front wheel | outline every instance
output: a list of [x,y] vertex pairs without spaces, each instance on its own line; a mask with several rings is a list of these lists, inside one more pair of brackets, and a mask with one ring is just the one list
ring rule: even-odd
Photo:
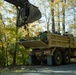
[[62,55],[60,51],[58,50],[57,49],[54,53],[53,58],[52,56],[53,65],[61,65],[62,63]]

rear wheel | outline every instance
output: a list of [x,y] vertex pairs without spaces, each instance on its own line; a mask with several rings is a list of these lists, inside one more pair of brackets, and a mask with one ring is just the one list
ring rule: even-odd
[[65,51],[64,53],[63,51],[63,64],[69,64],[70,62],[70,52],[69,51]]
[[31,58],[32,65],[40,65],[41,62],[37,59],[36,55],[32,55]]
[[58,50],[57,49],[54,53],[52,60],[53,61],[53,65],[61,65],[62,63],[62,55],[60,51]]

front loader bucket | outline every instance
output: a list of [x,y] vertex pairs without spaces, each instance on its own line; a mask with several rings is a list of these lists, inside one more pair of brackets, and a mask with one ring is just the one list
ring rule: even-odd
[[22,45],[26,48],[43,48],[48,47],[46,46],[48,45],[43,42],[39,40],[38,41],[36,40],[31,40],[27,41],[23,41],[17,42]]

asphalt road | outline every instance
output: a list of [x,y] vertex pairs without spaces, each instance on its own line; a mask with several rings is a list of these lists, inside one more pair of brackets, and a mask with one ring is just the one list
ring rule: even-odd
[[18,69],[12,70],[14,71],[9,71],[9,70],[8,68],[7,72],[4,72],[0,73],[0,75],[76,75],[76,63],[71,63],[73,64],[59,66],[26,66],[28,67],[24,66],[26,67],[21,67]]

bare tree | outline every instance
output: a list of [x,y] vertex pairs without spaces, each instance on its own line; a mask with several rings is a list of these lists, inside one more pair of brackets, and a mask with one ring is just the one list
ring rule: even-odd
[[60,33],[60,18],[59,7],[59,2],[58,5],[58,31],[56,32]]
[[[55,25],[54,14],[54,7],[53,4],[51,9],[52,19],[52,33],[56,32],[55,31]],[[51,0],[52,3],[54,3],[54,0]]]
[[65,5],[64,7],[63,3],[66,3],[66,0],[62,0],[62,9],[63,20],[62,24],[63,28],[63,35],[65,32]]

